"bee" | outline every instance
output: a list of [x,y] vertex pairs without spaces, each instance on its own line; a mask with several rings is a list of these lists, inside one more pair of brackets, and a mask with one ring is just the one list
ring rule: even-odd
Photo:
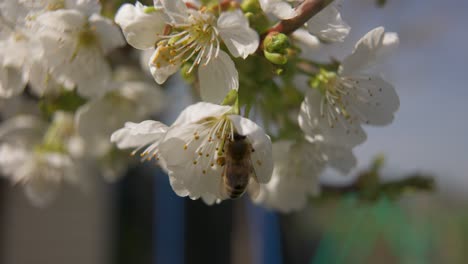
[[227,141],[225,146],[224,171],[222,175],[221,188],[221,193],[227,198],[234,199],[238,198],[244,194],[250,182],[252,187],[258,185],[253,165],[252,166],[250,155],[254,150],[249,142],[247,141],[245,136],[235,133],[233,139]]

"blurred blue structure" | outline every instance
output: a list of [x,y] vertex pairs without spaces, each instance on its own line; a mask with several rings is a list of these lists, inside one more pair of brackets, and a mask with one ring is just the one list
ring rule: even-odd
[[248,201],[247,211],[248,215],[250,236],[251,246],[253,249],[253,259],[252,263],[257,264],[283,264],[283,258],[281,240],[281,234],[279,222],[279,218],[277,214],[262,207],[257,206]]
[[161,264],[169,263],[172,264],[181,264],[185,263],[185,234],[185,199],[177,196],[173,191],[168,181],[169,181],[168,177],[159,168],[155,174],[155,208],[154,212],[155,216],[154,235],[155,240],[153,254],[154,252],[154,263]]

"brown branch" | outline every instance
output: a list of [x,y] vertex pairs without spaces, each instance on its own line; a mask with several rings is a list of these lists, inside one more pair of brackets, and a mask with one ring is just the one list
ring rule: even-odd
[[278,32],[286,34],[290,34],[302,26],[311,18],[323,9],[333,1],[327,0],[305,0],[295,8],[297,16],[287,20],[283,20],[278,23],[268,30],[268,32]]

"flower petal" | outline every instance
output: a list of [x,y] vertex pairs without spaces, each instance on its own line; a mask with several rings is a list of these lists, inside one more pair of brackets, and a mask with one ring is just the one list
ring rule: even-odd
[[[201,197],[208,197],[213,196],[220,197],[219,188],[223,169],[217,165],[211,166],[209,163],[203,162],[204,156],[199,154],[198,150],[202,143],[206,142],[207,134],[200,134],[200,139],[194,139],[194,131],[198,131],[201,133],[207,133],[203,125],[197,124],[190,124],[179,126],[172,126],[167,132],[159,147],[160,153],[166,163],[166,167],[170,172],[171,184],[175,192],[179,195],[184,196],[188,195],[192,199],[197,199]],[[186,142],[192,142],[189,144]]]
[[24,186],[24,190],[26,195],[33,205],[39,207],[44,207],[48,205],[56,196],[60,188],[60,181],[48,180],[41,177],[31,177]]
[[112,134],[110,139],[112,143],[116,143],[117,147],[121,149],[128,148],[135,148],[147,145],[153,142],[157,141],[162,138],[167,131],[169,127],[160,122],[151,120],[146,120],[140,123],[126,122],[124,127],[116,131]]
[[291,34],[292,38],[300,42],[306,46],[307,48],[318,49],[320,46],[320,40],[315,36],[309,33],[307,30],[301,28],[295,31]]
[[198,73],[200,84],[200,93],[202,100],[215,103],[221,103],[231,89],[238,90],[239,84],[238,73],[232,59],[224,51],[220,51],[217,58],[212,59],[207,65],[200,65],[198,68]]
[[273,168],[272,147],[271,141],[269,137],[262,128],[252,121],[246,118],[236,115],[230,115],[229,117],[233,123],[237,133],[241,135],[246,136],[251,145],[254,150],[251,154],[251,161],[254,168],[257,179],[259,183],[266,183],[270,180],[272,173]]
[[163,16],[159,10],[149,13],[144,13],[144,6],[137,2],[135,6],[129,4],[125,4],[120,7],[115,17],[115,22],[121,27],[126,39],[129,44],[138,49],[142,49],[142,50],[154,48],[155,44],[159,39],[159,36],[162,35],[165,25],[165,21]]
[[2,68],[0,71],[0,98],[9,98],[17,95],[21,93],[24,89],[26,85],[27,81],[23,78],[23,74],[17,69],[13,67],[6,66],[2,66]]
[[389,83],[378,76],[354,76],[348,78],[353,83],[357,83],[358,89],[350,89],[349,99],[353,101],[353,110],[357,116],[361,117],[361,122],[368,124],[380,126],[386,125],[392,122],[394,118],[394,113],[399,109],[399,98],[393,86]]
[[333,42],[339,41],[343,41],[349,33],[350,27],[346,22],[342,20],[341,15],[338,9],[341,1],[337,0],[331,3],[317,14],[310,19],[307,23],[307,27],[310,33],[315,35],[319,38],[326,41]]
[[36,20],[38,22],[37,26],[39,26],[39,31],[52,29],[61,32],[78,32],[84,26],[87,21],[87,17],[81,13],[77,10],[65,9],[60,10],[52,11],[44,13],[38,16]]
[[158,46],[154,52],[150,60],[149,65],[151,73],[158,84],[162,84],[173,74],[178,71],[181,65],[181,61],[173,62],[169,62],[169,58],[171,57],[169,48],[161,46]]
[[296,16],[296,14],[297,14],[295,10],[290,4],[283,0],[259,0],[260,5],[262,9],[265,13],[271,13],[283,20],[285,20],[290,19]]
[[258,34],[254,30],[250,28],[248,21],[240,10],[225,12],[221,13],[217,23],[218,27],[221,37],[226,45],[231,54],[235,57],[241,57],[245,59],[247,56],[253,53],[257,50],[259,43],[259,38]]
[[364,71],[372,67],[386,56],[387,56],[398,46],[398,36],[394,33],[385,33],[384,27],[378,27],[369,32],[358,41],[352,54],[345,58],[342,63],[340,69],[340,74],[343,76],[347,76]]
[[197,123],[202,120],[206,118],[213,117],[220,117],[228,112],[233,108],[230,106],[224,106],[210,103],[206,102],[199,102],[185,108],[174,122],[172,126],[176,126],[186,124],[190,124]]
[[160,0],[160,2],[165,12],[169,17],[171,23],[184,23],[187,19],[189,11],[185,4],[182,0]]
[[328,165],[333,168],[337,170],[344,175],[349,174],[352,169],[357,166],[357,160],[353,153],[351,148],[347,148],[345,147],[327,144],[320,144],[321,148],[327,157]]
[[66,0],[65,2],[65,6],[69,9],[74,9],[78,10],[82,13],[87,16],[90,16],[94,14],[100,14],[101,12],[101,5],[99,0]]
[[300,142],[284,141],[278,141],[273,144],[273,152],[274,166],[272,178],[267,184],[261,186],[260,193],[258,197],[254,199],[254,202],[262,204],[270,208],[273,208],[285,213],[302,209],[307,203],[308,197],[319,193],[319,183],[318,178],[325,164],[320,147],[316,144],[299,141]]
[[122,35],[119,29],[112,21],[97,14],[93,14],[89,19],[89,23],[95,30],[99,39],[99,43],[102,50],[104,54],[107,54],[114,49],[125,45],[125,40]]
[[298,121],[301,128],[309,140],[314,141],[322,141],[326,143],[346,146],[349,147],[353,147],[363,143],[366,139],[366,135],[359,123],[355,119],[352,123],[341,115],[336,115],[336,119],[330,120],[328,119],[327,115],[321,115],[321,102],[322,96],[317,90],[309,90],[301,106]]

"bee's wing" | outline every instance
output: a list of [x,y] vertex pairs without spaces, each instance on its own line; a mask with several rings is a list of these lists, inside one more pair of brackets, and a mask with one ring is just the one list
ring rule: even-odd
[[258,182],[257,177],[255,171],[252,166],[252,170],[251,172],[248,186],[247,190],[252,199],[254,199],[259,195],[260,191],[260,185]]

